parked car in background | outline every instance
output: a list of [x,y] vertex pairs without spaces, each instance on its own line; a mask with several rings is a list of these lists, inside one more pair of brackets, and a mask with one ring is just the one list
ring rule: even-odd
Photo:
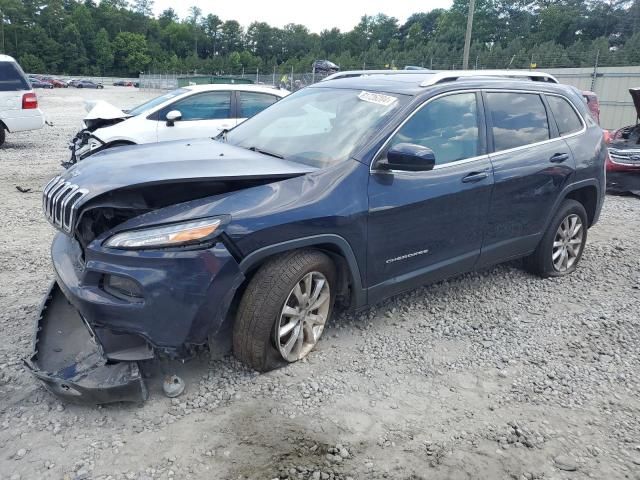
[[114,86],[121,86],[125,87],[134,86],[134,84],[132,81],[124,80],[115,80],[113,83]]
[[245,84],[217,84],[185,87],[175,90],[153,99],[131,110],[123,111],[105,102],[99,102],[93,105],[83,123],[82,128],[71,142],[71,164],[99,151],[116,146],[148,143],[189,138],[217,136],[222,130],[229,130],[290,93],[286,90]]
[[28,80],[32,87],[33,88],[53,89],[55,87],[51,83],[43,80],[39,78],[31,76],[30,77],[29,75]]
[[629,89],[636,111],[636,123],[621,128],[609,134],[609,146],[610,158],[607,164],[607,192],[617,194],[629,194],[640,195],[640,88]]
[[312,65],[313,70],[317,73],[333,74],[341,70],[335,63],[328,60],[316,60]]
[[81,80],[77,82],[73,85],[77,88],[99,89],[103,89],[104,87],[102,83],[97,83],[93,81],[89,80]]
[[16,61],[11,57],[0,54],[0,145],[4,144],[7,132],[11,133],[39,129],[43,127],[45,122],[43,112],[39,109],[37,98],[28,79]]
[[528,269],[542,277],[561,277],[577,270],[587,239],[587,229],[597,222],[604,198],[604,165],[607,153],[600,128],[575,90],[526,71],[520,78],[465,78],[462,73],[431,73],[408,75],[371,75],[317,83],[288,96],[215,140],[207,138],[125,147],[101,152],[48,182],[42,193],[46,218],[59,230],[50,249],[57,282],[46,297],[37,325],[34,352],[27,364],[54,394],[95,403],[146,398],[146,390],[136,362],[154,357],[188,358],[195,346],[208,343],[213,354],[226,353],[224,340],[230,338],[235,356],[252,368],[263,372],[307,357],[319,340],[336,304],[356,310],[418,286],[521,257]]
[[81,81],[80,79],[70,79],[67,83],[68,86],[73,87],[77,87],[78,83],[82,82]]
[[59,79],[52,77],[42,77],[41,80],[52,84],[54,88],[65,88],[69,87],[67,83]]

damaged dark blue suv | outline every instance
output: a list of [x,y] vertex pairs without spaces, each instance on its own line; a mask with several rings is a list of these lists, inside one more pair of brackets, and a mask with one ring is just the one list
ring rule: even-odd
[[184,359],[196,346],[209,344],[212,351],[224,351],[225,339],[231,339],[234,355],[261,372],[305,357],[315,346],[336,303],[355,310],[417,286],[520,257],[530,270],[542,276],[562,276],[574,271],[582,255],[588,228],[598,220],[605,189],[604,165],[607,152],[600,130],[576,90],[556,84],[549,75],[512,72],[460,72],[358,75],[322,82],[293,94],[216,139],[203,139],[116,148],[95,155],[46,184],[42,206],[49,221],[60,231],[51,246],[56,281],[43,304],[35,340],[35,351],[26,364],[55,394],[98,403],[146,398],[146,390],[137,362],[159,356]]

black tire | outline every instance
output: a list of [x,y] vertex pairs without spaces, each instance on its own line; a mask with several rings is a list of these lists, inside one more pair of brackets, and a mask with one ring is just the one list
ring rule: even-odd
[[233,330],[233,350],[236,357],[253,369],[263,372],[286,365],[289,363],[280,353],[276,345],[275,334],[283,307],[294,287],[310,272],[321,272],[326,279],[330,289],[329,308],[326,319],[330,318],[335,299],[336,283],[336,271],[334,263],[328,256],[318,250],[298,250],[277,256],[261,266],[250,281],[240,301]]
[[6,132],[4,126],[5,125],[0,124],[0,146],[2,146],[5,142],[6,136]]
[[[583,253],[587,238],[587,233],[588,217],[583,205],[575,200],[568,199],[563,201],[548,227],[536,249],[529,257],[525,258],[525,268],[529,271],[544,278],[553,277],[558,277],[568,275],[575,271]],[[565,270],[560,270],[554,265],[553,256],[554,243],[561,224],[572,215],[576,215],[580,218],[582,234],[581,241],[578,252],[572,265]]]

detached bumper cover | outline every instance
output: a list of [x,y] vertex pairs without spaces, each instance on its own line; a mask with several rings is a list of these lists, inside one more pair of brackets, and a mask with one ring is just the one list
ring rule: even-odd
[[32,373],[43,382],[46,388],[54,394],[68,401],[82,403],[102,404],[114,402],[141,402],[147,399],[148,393],[137,362],[110,362],[105,355],[102,347],[77,310],[69,303],[56,282],[44,300],[37,320],[31,357],[25,360],[25,364]]

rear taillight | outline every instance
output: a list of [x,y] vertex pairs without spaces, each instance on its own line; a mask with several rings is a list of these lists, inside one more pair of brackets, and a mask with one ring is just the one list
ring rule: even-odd
[[35,93],[27,93],[23,95],[22,100],[22,109],[34,109],[38,108],[38,104],[37,97]]

